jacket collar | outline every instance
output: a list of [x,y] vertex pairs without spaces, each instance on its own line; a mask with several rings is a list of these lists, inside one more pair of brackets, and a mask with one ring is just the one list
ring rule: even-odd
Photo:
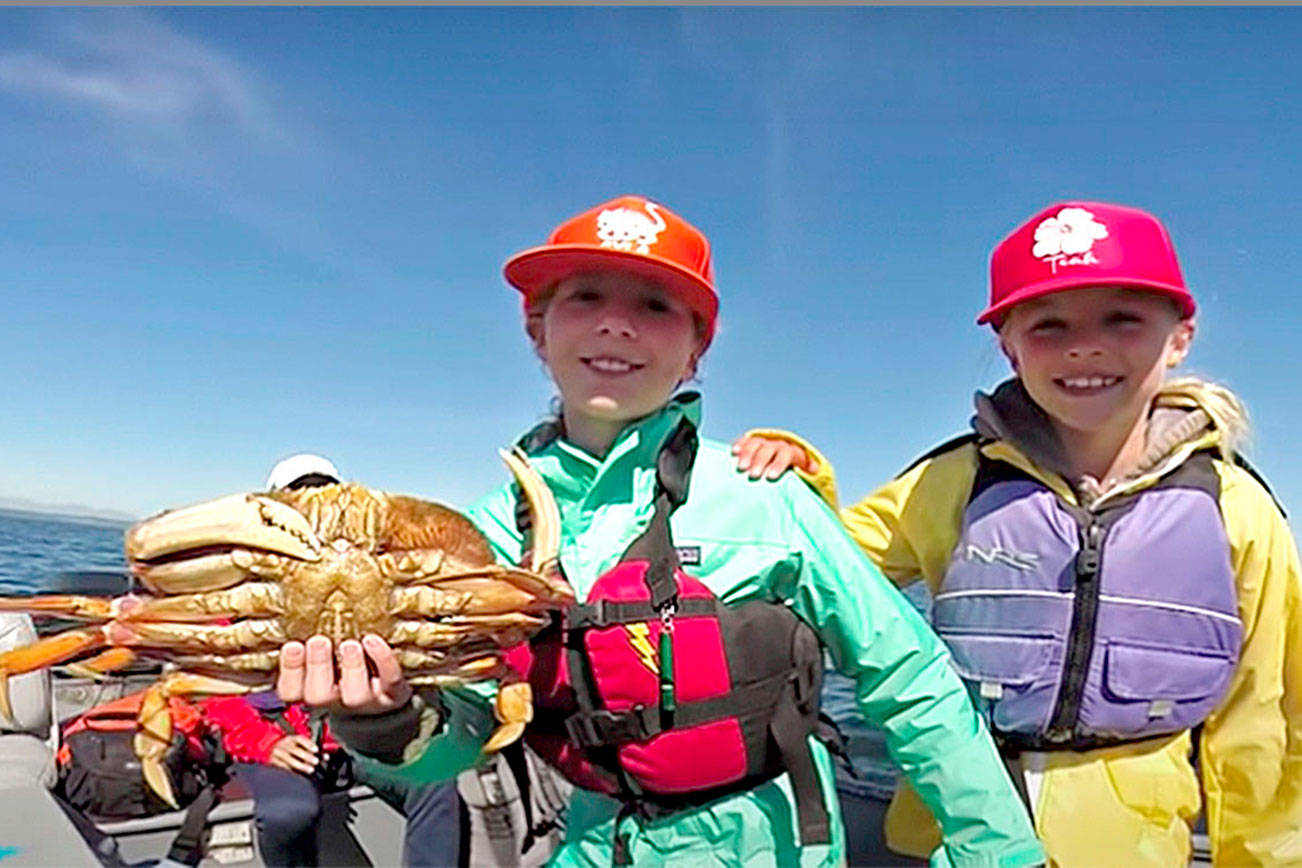
[[688,391],[674,396],[659,410],[628,425],[619,433],[604,457],[598,457],[565,439],[563,425],[559,419],[549,419],[536,426],[516,441],[531,458],[545,459],[533,463],[558,495],[580,497],[600,480],[619,468],[634,467],[649,467],[654,472],[655,462],[661,447],[676,428],[681,419],[686,418],[699,428],[701,413],[701,399],[699,393]]
[[1062,494],[1071,493],[1071,499],[1092,506],[1109,497],[1149,485],[1182,464],[1195,451],[1215,445],[1219,439],[1209,414],[1195,403],[1175,404],[1159,402],[1150,413],[1145,452],[1136,470],[1104,487],[1090,476],[1070,480],[1065,450],[1047,414],[1031,398],[1017,377],[1001,383],[991,394],[976,393],[972,426],[982,440],[995,442],[985,448],[987,456],[1003,459],[1033,474]]

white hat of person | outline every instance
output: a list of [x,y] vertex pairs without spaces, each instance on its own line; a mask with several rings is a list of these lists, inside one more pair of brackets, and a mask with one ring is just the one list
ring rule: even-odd
[[273,491],[290,487],[299,480],[309,476],[327,477],[329,481],[339,482],[341,477],[333,462],[322,456],[314,453],[298,453],[279,461],[271,470],[266,480],[265,490]]

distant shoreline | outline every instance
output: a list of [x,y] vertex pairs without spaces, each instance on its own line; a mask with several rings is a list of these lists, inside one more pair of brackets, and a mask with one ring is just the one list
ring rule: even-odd
[[70,523],[99,526],[109,528],[125,528],[132,524],[134,520],[130,518],[70,512],[61,512],[56,509],[24,508],[6,506],[0,506],[0,516],[14,517],[19,519],[58,520]]

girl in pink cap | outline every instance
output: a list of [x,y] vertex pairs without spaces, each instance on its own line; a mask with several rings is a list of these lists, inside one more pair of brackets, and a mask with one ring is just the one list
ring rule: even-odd
[[[872,560],[898,585],[924,578],[934,599],[933,624],[952,650],[957,670],[978,700],[1032,813],[1053,865],[1185,865],[1191,857],[1191,827],[1203,810],[1215,865],[1302,865],[1302,586],[1297,549],[1280,507],[1237,451],[1247,431],[1245,409],[1227,389],[1195,378],[1165,376],[1186,358],[1194,333],[1194,305],[1164,226],[1142,210],[1095,202],[1065,202],[1038,213],[997,246],[991,260],[991,299],[977,322],[991,324],[1015,375],[989,394],[977,394],[973,431],[932,450],[865,499],[841,511],[841,519]],[[752,434],[737,444],[740,466],[755,475],[779,473],[794,461],[831,503],[836,495],[826,459],[796,438]],[[923,805],[903,786],[887,814],[887,842],[904,853],[923,854],[935,832]]]
[[[577,603],[508,660],[533,687],[534,716],[523,738],[576,785],[554,865],[639,865],[835,866],[845,863],[844,834],[833,786],[832,759],[817,711],[825,651],[856,685],[858,710],[882,726],[901,766],[945,829],[933,859],[936,865],[1013,866],[1040,864],[1044,855],[997,753],[939,639],[866,560],[818,498],[794,477],[769,485],[736,474],[727,445],[698,438],[701,396],[675,392],[691,375],[714,334],[717,306],[709,240],[690,224],[657,202],[630,195],[597,206],[561,224],[544,244],[510,258],[504,276],[523,296],[525,330],[560,394],[560,413],[524,434],[517,444],[556,501],[561,519],[558,561]],[[336,659],[327,639],[284,645],[279,688],[283,698],[333,706],[332,729],[350,748],[408,782],[445,779],[478,762],[494,723],[491,705],[496,683],[416,696],[380,637],[341,643]],[[517,487],[505,483],[467,511],[505,563],[518,563],[534,542]]]

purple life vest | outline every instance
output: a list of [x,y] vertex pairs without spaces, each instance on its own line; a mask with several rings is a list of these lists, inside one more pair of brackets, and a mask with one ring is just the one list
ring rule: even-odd
[[1031,750],[1086,749],[1183,731],[1203,721],[1224,695],[1240,654],[1242,634],[1228,540],[1219,506],[1219,480],[1209,452],[1201,452],[1145,490],[1107,498],[1093,510],[1065,503],[1044,484],[1007,463],[980,456],[977,477],[963,517],[961,536],[935,600],[933,624],[949,647],[960,675],[988,703],[991,728],[1007,746]]

